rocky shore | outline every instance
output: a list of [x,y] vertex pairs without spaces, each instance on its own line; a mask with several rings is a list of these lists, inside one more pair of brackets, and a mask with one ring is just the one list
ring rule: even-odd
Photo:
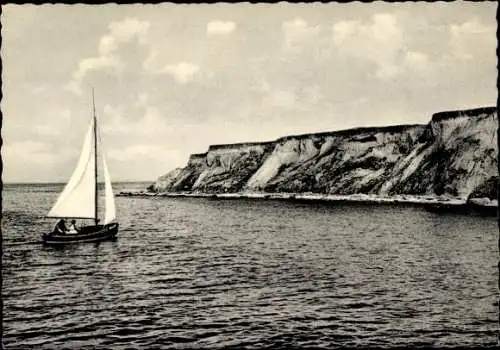
[[311,203],[351,203],[383,205],[400,205],[405,204],[418,206],[423,208],[430,212],[441,213],[477,213],[489,216],[497,216],[498,201],[485,198],[472,199],[467,201],[454,198],[442,197],[399,195],[388,197],[361,194],[353,195],[320,195],[312,193],[235,193],[215,194],[184,192],[153,192],[142,190],[126,190],[118,193],[117,197],[159,197],[182,198],[204,198],[212,200],[234,200],[241,199],[274,200]]

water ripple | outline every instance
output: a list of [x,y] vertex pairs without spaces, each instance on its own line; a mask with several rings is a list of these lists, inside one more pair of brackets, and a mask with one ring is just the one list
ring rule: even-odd
[[412,346],[495,346],[497,337],[497,269],[496,222],[487,218],[433,215],[414,208],[310,205],[240,200],[227,202],[198,199],[116,198],[121,227],[118,241],[56,249],[27,243],[35,241],[40,227],[50,228],[53,223],[42,218],[57,196],[59,188],[45,189],[39,187],[35,190],[5,190],[3,219],[4,251],[3,263],[4,341],[6,349],[128,349],[132,348],[203,349],[321,348]]

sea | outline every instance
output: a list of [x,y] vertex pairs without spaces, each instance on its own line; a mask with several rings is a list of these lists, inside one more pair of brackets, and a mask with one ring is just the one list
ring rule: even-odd
[[[2,196],[2,226],[3,250],[2,263],[3,345],[5,349],[289,349],[309,348],[326,349],[352,347],[478,346],[493,347],[498,344],[498,228],[496,218],[467,215],[430,213],[415,205],[371,205],[356,203],[298,203],[275,200],[147,197],[116,197],[117,218],[120,227],[117,241],[81,244],[62,248],[45,247],[40,242],[40,235],[53,229],[55,221],[45,217],[65,184],[4,184]],[[114,185],[115,192],[146,188],[146,183],[119,183]]]

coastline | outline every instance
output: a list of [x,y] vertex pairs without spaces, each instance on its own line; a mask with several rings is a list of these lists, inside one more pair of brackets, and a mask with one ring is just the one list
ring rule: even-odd
[[312,193],[266,193],[256,192],[222,193],[215,194],[196,192],[150,192],[143,190],[125,190],[118,193],[116,197],[160,197],[183,198],[206,198],[214,200],[254,199],[259,200],[276,200],[309,203],[347,203],[399,205],[403,204],[419,206],[430,212],[439,213],[460,213],[464,214],[475,213],[490,216],[496,216],[498,208],[498,201],[485,199],[481,198],[468,200],[442,196],[441,197],[429,195],[417,196],[419,195],[405,195],[383,196],[362,194],[344,195],[331,195]]

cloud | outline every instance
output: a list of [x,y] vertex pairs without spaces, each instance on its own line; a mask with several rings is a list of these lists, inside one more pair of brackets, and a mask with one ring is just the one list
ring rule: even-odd
[[465,22],[460,25],[451,25],[450,28],[451,34],[455,37],[459,37],[463,35],[472,34],[484,34],[493,32],[495,28],[491,26],[487,26],[482,23],[475,17],[473,20]]
[[380,13],[372,16],[371,22],[367,23],[363,23],[360,21],[340,21],[334,24],[332,28],[333,34],[333,42],[339,48],[343,54],[360,59],[372,61],[378,67],[374,74],[377,78],[386,79],[396,76],[400,71],[397,62],[398,56],[403,50],[403,28],[399,26],[396,15],[387,13]]
[[212,21],[207,24],[207,35],[211,36],[218,35],[225,35],[229,34],[235,30],[237,25],[233,22],[227,21],[226,22],[222,21],[219,21],[215,20],[217,21]]
[[160,71],[161,73],[165,73],[173,76],[176,81],[181,84],[185,84],[193,80],[196,74],[200,69],[197,65],[187,62],[180,62],[176,64],[165,65]]
[[496,47],[496,27],[491,25],[489,26],[482,23],[476,18],[458,25],[453,24],[449,26],[450,40],[449,44],[450,44],[452,51],[456,57],[462,60],[471,60],[475,57],[482,57],[493,52]]
[[142,66],[145,71],[151,74],[166,74],[171,76],[180,84],[186,84],[189,82],[193,81],[195,77],[200,70],[199,66],[193,63],[183,61],[173,64],[167,64],[162,66],[164,67],[156,68],[159,66],[158,49],[152,48],[147,58],[143,61]]
[[350,21],[340,21],[333,25],[333,40],[336,45],[340,45],[342,44],[351,37],[357,34],[358,29],[361,25],[359,21],[348,20]]
[[310,26],[307,21],[301,18],[297,18],[291,21],[286,21],[282,23],[282,28],[284,35],[284,45],[285,49],[292,50],[300,50],[300,45],[312,39],[319,34],[320,30],[320,26]]
[[81,81],[87,73],[92,70],[99,70],[114,67],[118,68],[123,66],[123,64],[120,59],[120,58],[115,55],[110,55],[106,56],[102,56],[89,58],[84,59],[79,62],[78,69],[73,75],[73,77],[77,82]]
[[150,27],[150,23],[146,21],[141,21],[136,18],[126,18],[125,20],[117,22],[111,22],[109,26],[109,34],[101,37],[99,45],[99,54],[103,56],[116,51],[121,43],[130,42],[133,38],[137,39],[139,43],[146,44],[148,32]]
[[81,96],[81,82],[86,75],[91,71],[113,69],[117,71],[118,73],[122,71],[125,65],[119,51],[121,45],[125,44],[134,40],[141,44],[146,44],[148,32],[151,24],[147,21],[141,21],[136,18],[127,18],[122,21],[111,22],[108,27],[108,33],[99,39],[98,56],[82,59],[78,64],[78,68],[73,74],[72,79],[65,88]]

